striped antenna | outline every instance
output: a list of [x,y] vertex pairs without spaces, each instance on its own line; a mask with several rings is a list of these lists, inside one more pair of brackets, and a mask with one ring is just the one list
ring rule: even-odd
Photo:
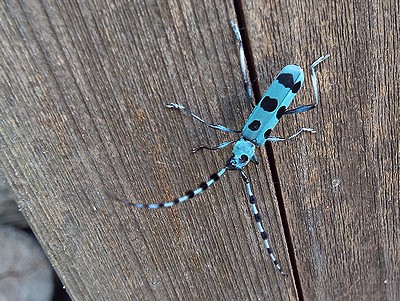
[[184,195],[169,202],[164,202],[156,204],[157,203],[150,204],[134,203],[128,200],[119,198],[112,191],[107,191],[108,194],[122,202],[126,205],[130,205],[139,208],[157,209],[159,208],[170,207],[179,204],[188,200],[199,194],[205,190],[213,184],[225,173],[228,168],[224,166],[218,173],[210,174],[210,181],[200,183],[197,189],[187,191]]
[[255,196],[253,194],[251,189],[250,182],[248,178],[245,173],[241,170],[240,172],[241,172],[242,177],[245,182],[246,188],[249,198],[252,210],[254,215],[258,230],[263,240],[268,253],[273,262],[275,266],[278,270],[283,276],[288,277],[288,274],[283,271],[280,264],[276,258],[271,247],[270,246],[267,233],[264,229],[262,222],[262,217],[258,210],[257,205],[257,200]]

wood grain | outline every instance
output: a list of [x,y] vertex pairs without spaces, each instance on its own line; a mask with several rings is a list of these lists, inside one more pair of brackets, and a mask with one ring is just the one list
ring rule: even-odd
[[[74,300],[303,300],[356,299],[393,300],[399,299],[399,173],[399,141],[397,133],[399,126],[397,52],[399,27],[395,21],[399,8],[396,2],[341,3],[253,1],[243,4],[243,14],[262,91],[284,64],[297,63],[305,67],[326,51],[333,56],[318,69],[322,105],[314,112],[284,119],[274,134],[287,135],[302,125],[316,127],[317,135],[304,135],[290,143],[273,145],[282,192],[277,198],[265,149],[260,149],[260,165],[248,169],[276,254],[291,277],[284,279],[276,272],[265,251],[254,224],[239,173],[230,172],[204,194],[175,208],[149,211],[126,207],[104,193],[107,189],[134,201],[149,203],[169,200],[193,188],[225,164],[231,150],[190,154],[191,148],[200,144],[215,145],[232,137],[208,129],[178,112],[165,109],[164,103],[179,101],[207,120],[240,129],[250,112],[243,90],[237,56],[237,48],[228,19],[236,20],[235,9],[230,2],[147,1],[143,2],[12,2],[0,3],[1,146],[0,169],[13,188],[21,209]],[[297,100],[298,104],[310,101],[311,91],[309,80]],[[285,210],[288,222],[279,215],[278,201]],[[288,250],[295,255],[290,262]]]
[[[237,173],[229,173],[211,190],[189,203],[169,210],[148,211],[129,208],[104,194],[107,189],[139,202],[158,202],[171,199],[196,185],[225,164],[230,151],[191,154],[189,150],[202,142],[214,145],[228,137],[205,128],[178,112],[168,111],[163,104],[173,101],[180,101],[208,120],[239,129],[249,112],[242,89],[236,46],[228,20],[235,17],[233,7],[227,4],[203,3],[196,4],[172,2],[127,3],[103,5],[99,3],[40,3],[28,4],[2,4],[2,57],[3,99],[2,137],[4,153],[2,164],[7,177],[17,193],[20,206],[74,300],[175,300],[179,299],[208,300],[223,298],[247,300],[269,296],[279,299],[295,296],[295,291],[290,279],[285,281],[276,273],[263,248],[250,213],[242,181]],[[284,236],[280,230],[267,163],[262,159],[262,166],[257,171],[252,167],[252,177],[263,206],[268,228],[275,230],[272,240],[285,267],[289,267],[285,257]]]
[[[243,7],[251,41],[255,64],[261,74],[267,70],[269,76],[282,65],[295,62],[305,67],[322,54],[328,52],[332,56],[317,68],[321,94],[320,106],[314,112],[293,117],[289,116],[282,120],[274,133],[288,136],[301,126],[311,126],[319,131],[312,137],[305,135],[287,144],[274,144],[274,153],[282,189],[284,203],[293,244],[303,300],[398,300],[400,296],[399,251],[400,238],[399,227],[399,137],[396,133],[400,124],[398,72],[398,43],[399,25],[393,20],[400,10],[397,1],[336,2],[310,1],[299,3],[292,1],[279,2],[279,8],[271,2],[253,1]],[[297,105],[311,101],[311,86],[309,77],[305,87],[296,99]]]

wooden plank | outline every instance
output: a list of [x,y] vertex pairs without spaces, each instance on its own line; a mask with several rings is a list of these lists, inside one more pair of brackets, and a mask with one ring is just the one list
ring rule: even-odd
[[[251,41],[255,64],[260,75],[266,72],[268,80],[286,63],[298,63],[305,67],[325,52],[331,53],[331,58],[318,68],[321,94],[321,105],[313,112],[283,119],[275,133],[288,136],[301,126],[309,126],[319,130],[315,136],[303,135],[290,143],[273,145],[295,256],[299,279],[298,283],[299,293],[305,300],[400,300],[400,276],[398,247],[400,243],[399,178],[399,138],[398,131],[400,123],[398,72],[399,27],[396,20],[399,13],[398,1],[390,0],[351,2],[323,2],[313,1],[303,2],[287,0],[278,4],[274,1],[253,1],[244,6],[245,17]],[[310,102],[312,94],[309,77],[305,87],[296,100],[298,104]]]
[[[200,153],[193,155],[189,151],[192,147],[204,143],[214,145],[228,138],[224,135],[210,130],[177,112],[165,110],[164,103],[180,101],[208,120],[239,129],[250,111],[244,96],[237,58],[237,48],[227,19],[236,17],[230,2],[212,2],[148,1],[141,3],[122,2],[106,4],[100,2],[14,2],[0,3],[1,73],[1,169],[12,186],[22,210],[73,299],[80,300],[209,300],[221,299],[252,300],[259,299],[290,300],[297,299],[293,278],[284,279],[276,272],[263,247],[253,221],[242,181],[237,173],[229,173],[209,191],[187,204],[165,210],[148,211],[127,207],[105,195],[108,189],[133,200],[147,203],[169,200],[202,181],[225,164],[230,151]],[[249,171],[272,242],[284,268],[290,273],[286,245],[265,152],[262,148],[259,167],[250,166]]]

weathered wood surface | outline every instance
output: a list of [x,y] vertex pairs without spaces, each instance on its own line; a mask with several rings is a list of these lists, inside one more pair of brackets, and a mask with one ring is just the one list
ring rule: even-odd
[[[181,102],[206,119],[239,129],[250,112],[243,92],[235,41],[228,22],[228,18],[237,19],[232,3],[163,1],[103,3],[47,2],[9,2],[0,4],[1,145],[0,168],[12,186],[22,210],[74,300],[361,300],[395,300],[400,298],[399,251],[399,107],[398,65],[399,5],[393,0],[352,3],[251,1],[242,6],[252,51],[262,91],[284,64],[297,63],[305,67],[321,54],[328,52],[333,56],[318,68],[322,105],[313,112],[283,119],[274,134],[288,135],[303,125],[318,129],[317,135],[303,135],[290,143],[274,144],[273,149],[282,192],[277,198],[265,149],[259,150],[260,165],[248,168],[276,254],[291,277],[284,279],[276,272],[263,247],[253,221],[239,173],[230,172],[210,190],[186,204],[170,209],[149,211],[126,207],[105,195],[107,189],[140,202],[157,202],[171,199],[196,185],[224,165],[230,150],[190,154],[191,147],[204,143],[214,145],[228,138],[224,134],[210,130],[177,112],[167,110],[163,104],[173,101]],[[306,85],[296,100],[297,104],[310,102],[312,91],[308,77]]]
[[[256,65],[267,70],[276,70],[280,64],[290,61],[308,62],[325,50],[333,56],[318,69],[321,91],[321,106],[312,113],[285,120],[276,131],[287,134],[304,125],[319,129],[315,137],[303,137],[287,145],[280,144],[273,147],[281,182],[288,223],[293,242],[302,291],[305,300],[400,300],[400,262],[399,145],[400,114],[399,85],[399,22],[399,3],[395,1],[327,2],[313,2],[308,5],[295,6],[291,1],[283,2],[281,8],[259,0],[244,8],[248,30],[258,38],[252,40],[252,47]],[[301,96],[296,99],[300,103],[309,98],[311,91],[309,84]],[[286,25],[276,26],[286,20]]]

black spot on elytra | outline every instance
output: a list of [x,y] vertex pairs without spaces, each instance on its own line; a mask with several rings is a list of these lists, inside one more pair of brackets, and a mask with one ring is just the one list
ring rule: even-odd
[[278,120],[280,119],[285,112],[286,111],[286,107],[284,106],[282,106],[282,108],[281,106],[277,112],[276,116]]
[[281,73],[277,78],[278,82],[280,83],[284,86],[289,89],[291,89],[292,93],[296,93],[298,92],[300,88],[302,83],[299,81],[295,83],[294,82],[293,75],[289,73]]
[[272,130],[270,129],[268,129],[268,130],[264,132],[264,138],[267,139],[270,135]]
[[294,84],[293,75],[289,73],[282,73],[278,75],[277,79],[279,83],[280,83],[287,88],[291,89],[292,88]]
[[248,128],[253,131],[257,131],[260,127],[261,126],[261,122],[259,120],[255,120],[249,124]]
[[266,96],[261,100],[260,107],[263,109],[268,112],[272,112],[276,109],[278,104],[278,100],[274,98],[268,97],[270,96]]
[[299,81],[295,83],[291,89],[293,93],[297,93],[299,90],[301,86],[301,82]]

